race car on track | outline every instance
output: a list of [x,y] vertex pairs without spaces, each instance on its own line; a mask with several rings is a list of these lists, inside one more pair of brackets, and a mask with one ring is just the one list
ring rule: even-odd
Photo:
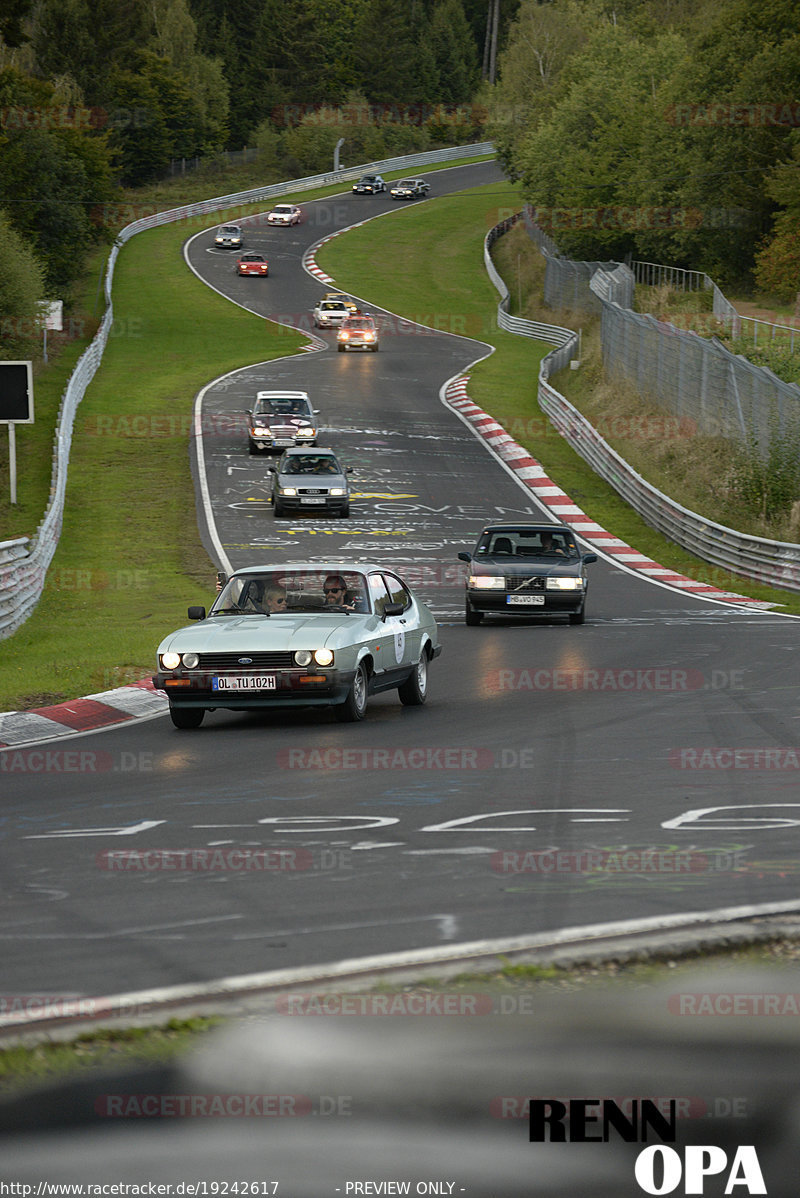
[[478,625],[486,615],[517,616],[544,615],[568,615],[571,624],[584,623],[588,583],[585,566],[598,560],[596,553],[583,553],[571,529],[565,525],[546,524],[498,524],[485,526],[472,553],[460,552],[457,558],[470,564],[465,582],[466,592],[465,617],[467,625]]
[[352,468],[343,468],[331,449],[308,450],[300,448],[286,449],[276,466],[268,467],[273,476],[272,501],[276,518],[282,516],[288,511],[322,512],[348,517],[350,508],[350,490],[347,475]]
[[430,186],[425,180],[417,178],[406,178],[399,181],[391,187],[390,194],[392,199],[399,200],[423,198],[427,196]]
[[340,299],[330,299],[322,298],[313,310],[313,316],[315,327],[320,328],[339,327],[350,317],[351,312],[348,306]]
[[318,409],[314,409],[307,393],[299,391],[260,391],[257,395],[254,407],[248,411],[249,421],[249,453],[254,454],[262,450],[300,446],[316,446]]
[[268,276],[268,261],[263,255],[256,253],[245,253],[237,261],[237,273],[242,276],[252,275],[255,276]]
[[159,645],[153,685],[167,694],[172,722],[179,729],[199,728],[206,712],[220,708],[239,711],[288,707],[333,707],[340,721],[357,721],[365,716],[369,695],[396,689],[403,705],[420,706],[427,697],[429,664],[441,651],[436,623],[428,607],[417,599],[397,575],[383,566],[360,563],[356,566],[335,561],[256,566],[236,571],[223,585],[207,614],[204,606],[189,607],[188,616],[193,623],[166,636]]
[[379,331],[372,315],[360,312],[344,321],[337,334],[337,348],[340,353],[350,349],[366,350],[374,352],[379,352]]
[[243,244],[243,236],[241,226],[230,224],[226,224],[219,227],[215,236],[214,241],[215,245],[221,248],[241,248]]
[[300,208],[295,205],[289,204],[278,204],[267,214],[267,224],[274,225],[290,226],[299,224],[302,218],[302,212]]
[[386,191],[386,183],[380,175],[366,174],[358,182],[353,185],[352,190],[354,194],[374,194]]
[[329,301],[339,301],[345,304],[351,314],[355,314],[359,310],[356,301],[346,293],[339,291],[333,291],[325,294],[322,299]]

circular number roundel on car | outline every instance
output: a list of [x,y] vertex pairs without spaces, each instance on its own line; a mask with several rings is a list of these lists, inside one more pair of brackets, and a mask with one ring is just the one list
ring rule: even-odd
[[394,647],[396,660],[398,664],[402,662],[405,644],[405,632],[402,628],[394,633]]

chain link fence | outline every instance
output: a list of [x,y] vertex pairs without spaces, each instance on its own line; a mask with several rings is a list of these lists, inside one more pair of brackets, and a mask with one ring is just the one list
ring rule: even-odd
[[[576,309],[600,315],[603,361],[607,375],[628,381],[637,391],[683,420],[691,421],[698,433],[752,445],[765,462],[776,444],[800,438],[800,386],[780,379],[768,368],[755,365],[742,356],[732,352],[715,336],[710,338],[632,310],[636,283],[651,286],[666,286],[682,292],[712,292],[712,326],[739,336],[746,322],[707,273],[635,260],[629,268],[619,263],[573,262],[563,257],[551,239],[534,225],[526,208],[525,222],[529,235],[538,244],[546,260],[544,302],[554,308]],[[791,338],[779,343],[794,348],[794,329],[774,324],[771,330],[784,330]]]

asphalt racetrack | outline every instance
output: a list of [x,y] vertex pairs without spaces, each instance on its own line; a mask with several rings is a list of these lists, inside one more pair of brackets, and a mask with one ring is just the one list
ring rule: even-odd
[[[404,709],[394,693],[373,698],[365,722],[342,727],[329,712],[211,713],[196,732],[177,732],[167,716],[62,742],[47,768],[7,773],[0,802],[1,951],[6,992],[109,994],[409,949],[796,898],[800,823],[796,649],[798,623],[776,614],[701,600],[649,582],[603,559],[592,567],[586,622],[497,621],[466,629],[458,551],[470,546],[486,520],[541,517],[527,492],[440,399],[442,384],[488,352],[482,342],[416,327],[376,311],[384,330],[379,354],[337,354],[331,333],[314,334],[324,346],[210,382],[197,408],[204,441],[194,460],[200,522],[212,552],[235,565],[301,559],[387,560],[429,601],[440,621],[443,652],[432,668],[427,706]],[[268,458],[248,455],[245,415],[257,389],[306,389],[321,412],[325,443],[354,468],[351,518],[275,520],[268,502]],[[245,222],[247,248],[268,254],[269,279],[237,278],[232,254],[214,251],[211,232],[193,237],[185,251],[192,267],[208,284],[261,315],[308,328],[311,307],[325,287],[302,270],[303,252],[327,233],[398,205],[387,198],[343,195],[303,204],[307,219],[295,229],[271,228],[257,217]],[[492,162],[433,173],[431,202],[501,177]],[[271,868],[242,869],[239,849],[280,849]],[[162,849],[187,849],[185,868],[166,868]],[[123,867],[110,850],[149,851]],[[206,594],[186,594],[187,604],[210,601],[212,578]],[[66,751],[82,753],[78,767],[66,766]]]

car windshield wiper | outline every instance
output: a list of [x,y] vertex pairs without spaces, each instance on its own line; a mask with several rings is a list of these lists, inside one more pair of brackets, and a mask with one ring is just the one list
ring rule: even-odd
[[230,606],[232,607],[220,608],[214,610],[209,613],[210,617],[223,614],[238,614],[270,616],[269,611],[249,611],[237,606]]

